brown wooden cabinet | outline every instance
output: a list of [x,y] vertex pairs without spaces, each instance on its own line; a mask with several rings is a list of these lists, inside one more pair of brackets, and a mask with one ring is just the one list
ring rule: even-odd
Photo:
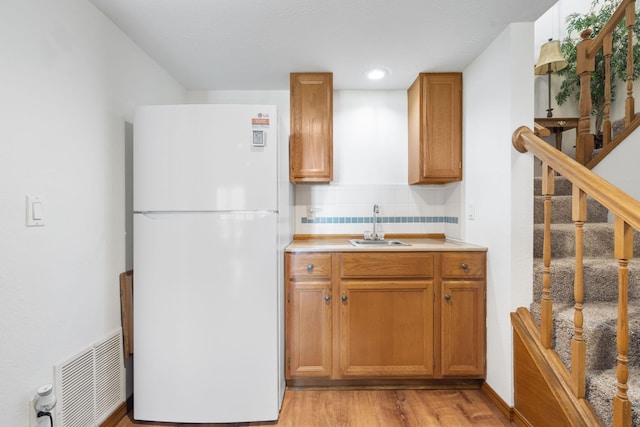
[[407,380],[480,379],[485,377],[485,270],[486,256],[484,252],[438,252],[397,251],[381,252],[287,253],[284,258],[287,271],[287,305],[286,336],[287,380],[297,380],[296,385],[325,384],[386,379]]
[[300,182],[330,182],[333,178],[333,73],[290,73],[290,124],[291,128],[290,143],[290,181],[295,183]]
[[340,351],[340,377],[429,377],[433,375],[433,255],[421,253],[394,253],[343,253],[337,255],[341,267],[340,282],[340,324],[341,328]]
[[408,159],[408,178],[409,184],[440,184],[462,180],[462,73],[421,73],[408,90],[408,134],[409,138]]
[[443,377],[485,377],[485,327],[486,309],[485,272],[486,258],[485,253],[454,252],[442,254],[441,331],[440,359]]
[[288,284],[286,309],[287,323],[287,338],[286,342],[287,362],[287,377],[329,377],[331,373],[332,341],[331,298],[332,294],[331,283],[331,254],[304,254],[293,256],[286,254],[285,259],[285,265]]

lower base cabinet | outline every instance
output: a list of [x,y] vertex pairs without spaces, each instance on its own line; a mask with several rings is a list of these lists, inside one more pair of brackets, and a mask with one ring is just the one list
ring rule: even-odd
[[285,253],[286,289],[286,377],[289,383],[308,385],[384,380],[481,379],[485,378],[485,252],[379,252]]
[[484,283],[477,281],[445,281],[442,286],[444,296],[441,313],[441,339],[440,354],[442,370],[442,375],[446,377],[476,377],[484,375],[485,366],[485,322],[478,319],[484,319],[485,296]]
[[341,281],[340,322],[341,329],[340,350],[340,373],[342,377],[380,376],[397,377],[431,376],[433,372],[433,281],[422,280],[398,281],[388,280],[376,281],[372,280],[360,281]]
[[289,297],[289,324],[288,333],[290,341],[299,343],[292,348],[289,357],[289,370],[293,376],[306,377],[329,377],[331,373],[331,319],[330,288],[328,283],[313,281],[296,283],[291,287]]
[[289,285],[286,294],[286,342],[294,345],[287,346],[287,375],[291,377],[306,378],[327,378],[331,377],[332,339],[332,329],[331,272],[332,254],[302,254],[294,256],[285,254],[285,267]]

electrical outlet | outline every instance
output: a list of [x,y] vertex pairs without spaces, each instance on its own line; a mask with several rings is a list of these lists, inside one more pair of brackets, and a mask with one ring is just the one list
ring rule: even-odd
[[[47,417],[37,417],[37,413],[34,407],[34,403],[33,399],[29,399],[28,405],[29,421],[28,427],[55,427],[50,425],[50,419]],[[52,413],[55,419],[55,414],[54,414],[52,410]],[[54,425],[57,424],[54,420]]]
[[307,217],[310,221],[311,220],[315,219],[316,214],[322,211],[322,208],[311,206],[307,206]]
[[476,219],[475,204],[473,203],[469,203],[468,206],[468,218],[470,221],[474,221]]

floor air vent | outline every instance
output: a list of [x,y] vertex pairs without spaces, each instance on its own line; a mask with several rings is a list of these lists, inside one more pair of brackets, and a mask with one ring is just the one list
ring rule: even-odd
[[97,426],[109,416],[125,399],[125,381],[121,330],[119,329],[111,335],[81,352],[63,363],[55,366],[55,388],[58,399],[56,407],[56,426],[61,427],[82,427]]

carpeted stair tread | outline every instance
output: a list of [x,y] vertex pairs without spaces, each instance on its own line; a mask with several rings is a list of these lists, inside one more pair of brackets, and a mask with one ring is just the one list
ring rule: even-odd
[[[585,257],[596,257],[613,258],[613,253],[614,233],[613,224],[605,223],[585,223],[583,226],[583,253]],[[552,258],[575,257],[575,224],[551,224],[551,254]],[[538,258],[542,257],[544,233],[544,224],[534,224],[534,258]],[[634,253],[640,253],[640,234],[634,231]]]
[[[572,186],[571,182],[564,177],[560,176],[556,176],[554,184],[554,196],[571,195],[572,193]],[[542,195],[541,189],[542,185],[541,186],[542,181],[540,177],[534,177],[534,196]]]
[[[584,301],[589,303],[602,302],[616,302],[618,297],[617,281],[618,273],[618,261],[613,258],[583,258],[584,288]],[[574,304],[573,286],[575,263],[575,258],[571,258],[552,258],[550,267],[551,273],[551,298],[554,304]],[[628,295],[630,299],[640,298],[640,259],[632,259],[629,263],[629,291]],[[533,294],[534,301],[540,301],[542,296],[543,262],[542,258],[535,258],[534,263]]]
[[[572,216],[572,196],[568,195],[566,196],[553,196],[551,202],[551,223],[573,223]],[[587,222],[592,223],[601,222],[606,223],[608,220],[608,210],[602,205],[594,199],[587,197]],[[544,196],[534,196],[534,223],[541,224],[544,222]]]
[[[609,303],[602,302],[595,304],[583,303],[583,338],[586,343],[587,354],[586,361],[588,371],[592,370],[599,371],[610,369],[616,366],[617,349],[616,344],[616,333],[618,312],[616,303]],[[560,358],[569,369],[571,365],[571,343],[574,333],[574,320],[575,310],[572,304],[555,304],[553,317],[555,349]],[[630,366],[640,366],[640,300],[631,300],[629,306],[629,346],[628,357]],[[535,310],[534,318],[539,322],[540,314],[540,304],[535,302],[532,306],[532,314]]]
[[[595,371],[587,373],[587,387],[586,396],[594,409],[603,422],[604,425],[609,426],[613,425],[613,409],[612,404],[616,391],[617,380],[616,373],[616,369],[612,368],[604,371]],[[640,368],[631,366],[629,369],[629,374],[627,384],[629,388],[627,391],[628,398],[632,401],[632,426],[640,426],[640,411],[637,404],[640,400]]]

